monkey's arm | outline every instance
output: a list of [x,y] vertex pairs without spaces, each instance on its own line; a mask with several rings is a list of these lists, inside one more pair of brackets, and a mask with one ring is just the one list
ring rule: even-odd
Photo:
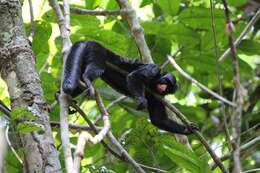
[[157,76],[160,74],[160,69],[157,65],[153,64],[145,64],[141,66],[136,70],[132,71],[131,73],[127,75],[127,85],[128,89],[132,95],[138,99],[139,103],[138,107],[137,109],[139,110],[144,108],[147,107],[147,101],[145,98],[145,84],[149,84],[151,80],[152,80]]
[[151,95],[148,95],[147,100],[148,98],[148,106],[149,116],[152,123],[154,125],[163,130],[174,133],[181,134],[191,134],[192,132],[192,130],[199,130],[199,127],[193,124],[190,124],[189,128],[176,122],[169,118],[167,114],[165,106],[159,101]]

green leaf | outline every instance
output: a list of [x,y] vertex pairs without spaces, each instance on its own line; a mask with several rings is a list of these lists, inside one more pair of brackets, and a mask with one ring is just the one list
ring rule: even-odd
[[197,157],[195,153],[194,153],[186,147],[180,144],[175,142],[171,142],[169,140],[165,141],[162,142],[165,142],[164,149],[165,154],[175,163],[179,166],[193,173],[209,173],[211,172],[209,167],[206,161],[204,160],[202,160],[198,157]]
[[180,4],[180,0],[160,0],[157,2],[160,7],[166,14],[174,16],[178,12]]
[[119,9],[118,3],[114,0],[109,0],[106,7],[107,10],[114,10]]
[[[204,29],[211,30],[212,26],[211,25],[211,15],[210,10],[209,8],[197,7],[190,7],[192,8],[187,8],[182,11],[179,16],[179,21],[190,27],[197,29]],[[215,9],[214,8],[215,25],[217,29],[220,28],[223,30],[225,22],[224,10],[223,12],[223,10]]]
[[142,25],[144,29],[146,34],[152,34],[157,35],[164,38],[168,39],[172,39],[181,44],[185,45],[185,47],[190,47],[195,45],[199,43],[199,35],[192,30],[186,27],[182,24],[181,23],[177,24],[169,24],[165,22],[143,22]]
[[259,55],[260,53],[260,42],[251,40],[243,40],[239,45],[238,49],[244,53],[250,55]]
[[243,5],[244,4],[249,0],[228,0],[228,5],[236,6],[237,7]]
[[12,109],[11,114],[11,118],[14,120],[21,118],[25,118],[33,120],[31,119],[35,119],[34,115],[25,108],[14,108],[16,109]]
[[141,8],[149,4],[153,3],[153,1],[151,0],[143,0],[140,6],[140,8]]
[[31,122],[20,122],[22,123],[18,123],[18,126],[17,124],[16,128],[20,133],[26,134],[29,133],[33,131],[42,131],[42,132],[44,131],[41,125]]
[[96,0],[85,0],[85,7],[88,9],[95,9],[95,6]]

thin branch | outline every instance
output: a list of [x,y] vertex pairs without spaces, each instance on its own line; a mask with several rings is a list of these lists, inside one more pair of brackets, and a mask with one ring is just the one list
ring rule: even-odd
[[109,115],[104,105],[100,95],[96,90],[95,92],[96,102],[99,109],[101,113],[104,124],[103,128],[102,128],[96,136],[92,138],[90,138],[90,141],[94,144],[95,144],[101,141],[105,136],[108,132],[110,128],[110,124],[108,115]]
[[88,132],[84,131],[82,132],[81,132],[78,138],[76,149],[74,154],[73,173],[77,173],[80,172],[80,163],[81,161],[84,157],[84,151],[87,140],[88,142],[92,137]]
[[[121,96],[108,104],[105,109],[108,110],[109,110],[115,105],[127,98],[128,97],[123,95]],[[102,116],[103,115],[99,115],[99,117],[98,115],[95,121],[96,122],[100,120]]]
[[34,18],[33,7],[32,0],[29,0],[30,14],[30,20],[31,24],[30,22],[30,27],[28,39],[29,39],[32,43],[33,39],[35,32],[35,23]]
[[[5,121],[4,118],[0,117],[0,141],[1,139],[0,148],[0,172],[6,172],[4,171],[5,165],[5,156],[7,148],[6,141],[5,133],[5,129],[6,123],[4,122],[2,122]],[[3,121],[1,120],[3,119]]]
[[168,56],[168,59],[174,68],[183,76],[187,79],[191,81],[193,83],[197,85],[198,87],[207,92],[222,102],[223,102],[231,106],[235,107],[236,105],[232,102],[221,96],[208,88],[193,78],[182,69],[181,68],[171,56]]
[[106,108],[106,110],[108,110],[112,108],[113,106],[126,99],[128,97],[123,95],[121,96],[108,104]]
[[236,96],[235,101],[237,106],[234,108],[231,119],[232,127],[232,134],[233,138],[232,143],[233,154],[232,152],[234,165],[233,172],[235,173],[239,173],[241,172],[240,147],[241,138],[240,140],[241,128],[241,122],[242,114],[244,103],[245,90],[241,84],[240,79],[238,58],[237,55],[236,48],[233,42],[233,36],[232,36],[234,28],[233,24],[230,18],[230,12],[228,8],[228,5],[226,0],[222,0],[224,7],[226,18],[226,29],[228,40],[229,45],[231,53],[232,62],[233,74],[233,80],[235,88],[236,93],[235,94]]
[[[85,125],[73,124],[69,124],[69,128],[74,130],[83,131],[96,131],[90,127]],[[160,169],[145,165],[138,163],[140,166],[146,170],[147,170],[160,173],[166,173],[167,171]],[[121,156],[116,154],[116,155],[114,156],[123,161],[125,161],[127,160],[123,158],[131,157],[132,156],[128,155],[127,150],[125,154],[125,152],[119,152],[117,153],[122,153]],[[52,121],[51,120],[51,125],[53,128],[58,127],[60,127],[60,122]],[[116,139],[112,133],[111,134],[112,139],[109,135],[107,135],[111,142],[115,145],[114,143],[115,143],[114,139]],[[101,130],[101,127],[99,127],[95,126],[95,127],[98,131]],[[111,150],[112,150],[111,148],[107,148],[109,146],[104,146],[110,151]],[[120,145],[121,145],[119,141],[118,143],[118,140],[116,140],[117,141],[116,143]],[[124,156],[125,155],[127,156]]]
[[121,15],[121,11],[119,10],[112,10],[114,11],[106,10],[101,10],[103,11],[99,10],[100,11],[94,10],[90,10],[74,7],[70,7],[71,14],[72,13],[83,15],[87,15],[100,16],[117,16]]
[[7,119],[9,120],[11,116],[10,114],[11,110],[0,100],[0,111],[4,113],[5,114]]
[[[215,56],[214,60],[215,60],[217,76],[219,89],[220,95],[223,96],[223,90],[221,78],[221,72],[220,65],[217,60],[217,58],[219,54],[219,50],[217,44],[217,40],[216,27],[214,11],[214,0],[210,0],[210,8],[211,18],[211,22],[213,37],[214,48]],[[227,117],[226,108],[225,104],[222,103],[221,105],[221,109],[220,109],[223,114],[224,124],[224,130],[226,137],[226,138],[228,142],[228,148],[231,149],[231,145],[230,132],[228,126]]]
[[[114,155],[122,160],[126,161],[132,165],[138,173],[143,173],[145,172],[129,155],[127,155],[124,153],[119,154],[116,152],[108,145],[102,140],[101,143],[104,147],[108,149],[108,151]],[[75,102],[71,102],[71,106],[75,109],[77,110],[77,111],[83,118],[88,124],[95,132],[97,134],[98,134],[98,130],[94,124],[89,120],[87,116],[80,108]],[[130,158],[127,157],[129,156]],[[109,132],[108,134],[110,134]]]
[[[69,128],[73,130],[80,131],[93,131],[93,129],[88,126],[76,124],[69,124]],[[51,127],[54,128],[60,128],[60,122],[54,121],[50,121]],[[99,130],[102,128],[98,127],[96,128]]]
[[[245,35],[251,30],[252,26],[256,23],[260,16],[260,8],[257,12],[247,25],[236,40],[235,39],[234,46],[236,47],[240,44]],[[231,50],[229,47],[220,57],[218,60],[219,61],[220,61],[224,60],[226,56],[230,54]]]
[[147,63],[153,63],[153,62],[150,51],[147,44],[145,40],[144,33],[143,29],[139,23],[138,19],[137,18],[135,10],[132,7],[129,3],[128,0],[117,0],[118,3],[122,11],[123,9],[125,13],[122,14],[123,17],[127,20],[132,34],[134,38],[141,55],[142,62]]
[[70,30],[70,11],[69,0],[63,0],[63,6],[64,4],[63,10],[64,8],[63,12],[64,10],[65,25],[66,31],[67,29],[67,33],[69,36]]
[[259,171],[260,171],[260,168],[255,168],[257,169],[246,170],[248,171],[244,171],[241,173],[255,173]]
[[[9,139],[9,134],[8,136],[9,130],[9,126],[7,126],[5,132],[5,138],[8,145],[12,152],[15,156],[17,160],[18,160],[20,164],[24,166],[23,161],[15,150],[11,143]],[[2,140],[1,142],[3,142]]]
[[[179,54],[179,52],[180,52],[182,48],[178,48],[174,54],[170,56],[173,57],[175,60],[176,58]],[[161,66],[160,68],[163,69],[168,65],[170,61],[169,60],[168,58]]]
[[[257,137],[245,144],[244,144],[240,147],[241,153],[245,152],[247,150],[252,147],[256,145],[260,142],[260,136]],[[220,158],[222,162],[223,161],[224,161],[230,158],[231,156],[230,152],[229,154],[227,154],[223,156]],[[212,171],[213,170],[216,168],[216,164],[212,164],[211,167]]]
[[[63,91],[61,86],[60,92],[61,90],[60,98],[59,96],[60,108],[60,114],[61,132],[61,136],[62,144],[65,160],[66,173],[67,172],[72,172],[73,170],[73,160],[70,145],[69,131],[67,115],[68,115],[68,97]],[[63,63],[65,62],[69,52],[71,46],[71,42],[69,36],[69,9],[69,5],[67,0],[64,0],[64,11],[66,12],[65,17],[67,18],[64,18],[64,17],[57,1],[58,0],[49,0],[50,4],[52,7],[56,15],[60,30],[62,39],[62,55]],[[63,81],[64,74],[64,70],[63,69],[62,80],[60,81]]]

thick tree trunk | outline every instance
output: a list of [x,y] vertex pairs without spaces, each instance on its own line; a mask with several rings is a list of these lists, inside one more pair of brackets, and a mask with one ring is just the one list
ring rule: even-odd
[[0,0],[0,23],[1,21],[0,30],[0,69],[2,78],[7,82],[12,108],[23,107],[27,108],[30,106],[37,115],[38,119],[44,127],[44,134],[38,134],[36,131],[25,135],[20,135],[24,150],[24,159],[26,168],[24,169],[29,173],[47,172],[45,173],[56,172],[61,172],[61,168],[58,156],[58,153],[55,147],[49,122],[47,108],[46,104],[43,98],[43,92],[40,84],[40,80],[35,68],[35,59],[30,45],[27,39],[23,25],[23,22],[21,16],[21,5],[19,0]]

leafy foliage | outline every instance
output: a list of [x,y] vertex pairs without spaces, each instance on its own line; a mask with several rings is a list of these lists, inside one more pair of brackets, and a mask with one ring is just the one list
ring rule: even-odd
[[[136,10],[142,26],[145,32],[145,37],[156,64],[160,65],[164,63],[168,54],[174,54],[177,49],[181,49],[176,61],[186,72],[209,88],[220,93],[220,82],[224,98],[233,99],[232,63],[229,56],[222,62],[218,62],[217,58],[228,48],[228,44],[225,29],[225,16],[220,0],[215,1],[214,18],[214,24],[212,20],[209,1],[199,0],[133,0],[132,4]],[[110,117],[112,132],[117,136],[121,143],[137,162],[172,172],[177,172],[205,173],[210,172],[219,173],[218,169],[210,171],[209,165],[211,161],[209,157],[205,155],[205,150],[198,142],[194,136],[189,137],[194,152],[175,142],[172,135],[159,131],[147,121],[147,113],[143,111],[136,111],[136,102],[132,99],[127,99],[113,106],[110,111]],[[33,39],[32,46],[36,59],[36,67],[39,72],[45,98],[50,105],[55,102],[54,94],[59,88],[62,68],[61,51],[61,39],[54,12],[50,9],[46,0],[33,1],[34,7],[40,8],[35,15],[35,34]],[[192,121],[199,124],[206,138],[213,148],[218,145],[222,145],[222,150],[216,149],[219,155],[228,154],[228,147],[224,129],[222,106],[220,102],[186,80],[169,65],[164,68],[177,76],[180,87],[176,94],[169,97],[172,102]],[[138,50],[129,30],[127,22],[120,17],[105,16],[100,17],[85,15],[71,14],[71,42],[82,40],[95,40],[118,54],[132,58],[139,58]],[[241,79],[248,92],[249,96],[246,100],[245,110],[254,103],[255,105],[251,112],[244,112],[242,131],[246,134],[242,139],[243,144],[258,135],[249,128],[256,125],[259,121],[260,104],[259,99],[255,102],[253,92],[259,84],[259,57],[260,53],[259,34],[249,33],[242,41],[238,47],[238,51]],[[110,154],[99,144],[95,146],[88,144],[82,164],[82,172],[133,172],[132,168],[124,162],[120,161]],[[232,13],[231,19],[235,21],[235,38],[237,38],[250,18],[240,18],[248,15],[242,6],[247,0],[228,0]],[[94,10],[118,10],[119,6],[115,0],[87,0],[83,1],[71,0],[71,6]],[[120,96],[102,81],[96,80],[95,85],[107,105]],[[76,99],[85,111],[94,122],[100,115],[93,101],[86,101],[86,97],[82,96]],[[256,167],[259,163],[259,153],[246,154],[242,160],[243,166],[248,169]],[[12,110],[13,121],[22,118],[34,119],[33,115],[25,109]],[[9,172],[18,172],[22,170],[13,155],[8,153],[8,159],[7,168]],[[20,132],[25,133],[42,129],[33,124],[24,122],[18,124],[17,128]],[[77,114],[69,116],[70,123],[85,124],[84,120]],[[8,103],[7,89],[1,83],[0,92],[1,100]],[[57,105],[50,114],[50,120],[59,120],[59,109]],[[71,130],[71,142],[72,146],[76,145],[78,133]],[[60,132],[55,129],[55,144],[60,147]],[[29,32],[30,21],[24,19],[27,32]],[[23,11],[24,16],[30,16],[29,11]],[[215,34],[211,26],[215,26]],[[229,160],[224,163],[229,166]],[[62,163],[65,158],[61,155]],[[98,126],[103,124],[97,121]]]

